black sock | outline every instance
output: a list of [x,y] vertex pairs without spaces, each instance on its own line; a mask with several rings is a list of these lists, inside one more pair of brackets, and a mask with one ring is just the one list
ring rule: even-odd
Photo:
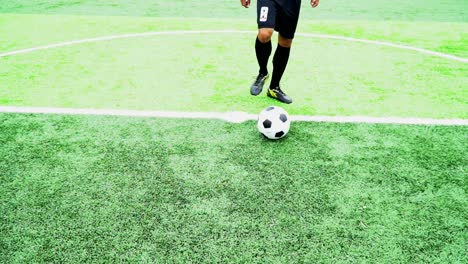
[[271,41],[269,41],[265,43],[260,42],[258,38],[258,36],[255,44],[255,48],[257,60],[260,68],[259,73],[264,74],[266,75],[268,72],[267,67],[269,56],[271,55],[272,47]]
[[270,84],[270,88],[274,88],[279,86],[282,76],[286,68],[290,53],[290,47],[286,47],[280,46],[278,43],[278,45],[273,58],[273,71],[272,78]]

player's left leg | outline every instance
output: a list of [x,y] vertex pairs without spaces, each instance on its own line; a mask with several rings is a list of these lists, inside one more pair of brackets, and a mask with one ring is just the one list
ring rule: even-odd
[[275,53],[273,57],[273,70],[272,77],[269,88],[267,94],[268,96],[276,99],[284,103],[292,103],[292,99],[283,92],[280,87],[280,82],[287,65],[289,59],[291,47],[295,33],[299,17],[299,11],[300,5],[295,12],[286,12],[283,10],[278,10],[277,21],[276,25],[275,30],[279,32],[278,40],[278,44]]
[[286,68],[289,59],[290,51],[292,43],[292,39],[284,37],[280,33],[278,37],[278,44],[275,53],[273,57],[273,69],[272,78],[270,83],[270,87],[267,93],[268,96],[275,98],[284,103],[292,103],[292,99],[283,92],[280,87],[280,81]]

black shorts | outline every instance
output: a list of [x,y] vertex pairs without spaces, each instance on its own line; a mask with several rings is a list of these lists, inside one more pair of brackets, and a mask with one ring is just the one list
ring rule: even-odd
[[290,1],[292,4],[286,5],[288,6],[282,5],[275,0],[257,0],[257,18],[258,28],[272,28],[285,38],[293,39],[297,26],[299,17],[300,5],[300,1],[294,0],[287,0],[281,2],[286,2]]

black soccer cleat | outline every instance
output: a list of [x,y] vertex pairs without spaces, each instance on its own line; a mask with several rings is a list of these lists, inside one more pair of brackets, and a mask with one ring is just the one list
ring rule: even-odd
[[260,73],[257,77],[253,84],[252,84],[250,89],[251,95],[255,95],[255,96],[261,93],[265,82],[268,79],[269,75],[267,74],[262,74]]
[[292,101],[291,97],[287,96],[280,88],[281,87],[276,87],[274,88],[269,88],[267,94],[267,96],[275,99],[281,102],[288,104],[292,103]]

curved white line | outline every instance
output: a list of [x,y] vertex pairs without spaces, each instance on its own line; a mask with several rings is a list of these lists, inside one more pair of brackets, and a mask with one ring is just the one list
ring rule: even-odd
[[[42,46],[1,53],[0,54],[0,58],[10,56],[28,53],[41,50],[53,49],[56,48],[87,43],[104,41],[118,39],[132,38],[149,36],[164,35],[176,35],[199,34],[256,34],[256,31],[223,30],[200,30],[198,31],[168,31],[150,32],[115,35],[69,41]],[[325,39],[332,39],[353,42],[357,42],[382,46],[386,46],[401,49],[414,51],[429,55],[466,63],[468,62],[468,58],[465,58],[443,53],[405,45],[396,44],[388,42],[370,40],[347,37],[322,34],[306,33],[298,33],[295,35]]]
[[[0,113],[16,113],[39,114],[55,114],[78,115],[92,115],[115,116],[144,117],[171,118],[202,119],[219,119],[234,123],[240,123],[251,120],[257,120],[257,115],[238,111],[221,113],[217,112],[188,112],[166,111],[149,111],[127,110],[103,109],[84,109],[62,108],[23,107],[5,106],[0,106]],[[468,126],[468,119],[442,119],[420,118],[384,117],[347,116],[310,116],[302,115],[298,116],[292,115],[291,120],[295,121],[318,122],[345,123],[391,124],[420,125]]]

